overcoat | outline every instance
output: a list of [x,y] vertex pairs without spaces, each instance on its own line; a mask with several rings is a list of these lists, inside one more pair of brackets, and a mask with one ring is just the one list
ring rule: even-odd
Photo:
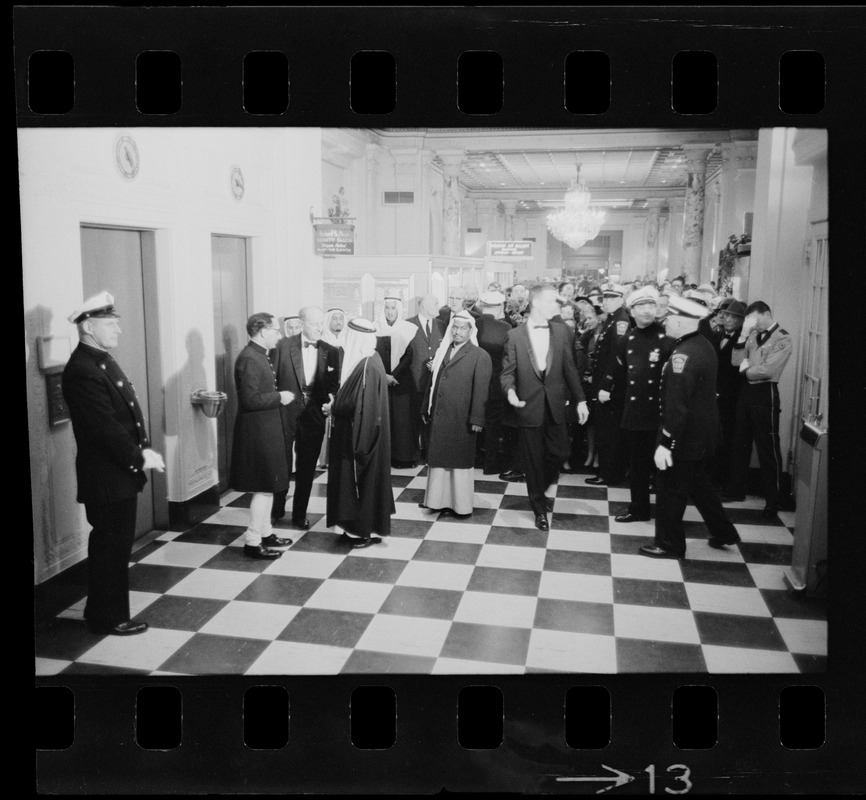
[[281,410],[280,394],[277,389],[275,372],[265,348],[250,341],[239,354],[236,360],[234,373],[238,402],[238,412],[235,423],[229,484],[234,491],[271,493],[288,490],[289,468],[285,445],[285,420]]
[[338,525],[348,532],[367,537],[372,533],[390,535],[390,518],[395,509],[390,477],[391,447],[390,443],[389,402],[385,369],[377,352],[359,362],[342,384],[334,402],[327,489],[327,527]]
[[71,355],[62,375],[62,392],[69,411],[77,447],[76,466],[78,503],[106,504],[134,497],[148,481],[143,470],[144,459],[141,451],[150,446],[143,417],[134,388],[116,361],[105,351],[80,342]]
[[451,360],[441,366],[434,386],[429,389],[423,400],[422,407],[426,413],[431,394],[433,398],[428,456],[428,467],[451,469],[468,469],[474,466],[476,447],[476,434],[469,429],[472,424],[483,428],[485,424],[485,413],[492,369],[490,356],[482,349],[468,341],[455,352]]

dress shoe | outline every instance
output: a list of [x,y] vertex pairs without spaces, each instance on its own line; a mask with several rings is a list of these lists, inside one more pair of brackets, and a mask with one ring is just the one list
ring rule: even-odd
[[639,553],[643,555],[655,558],[677,559],[678,560],[684,557],[663,549],[654,545],[644,545],[639,548]]
[[353,549],[359,549],[368,547],[382,542],[382,537],[372,536],[365,538],[355,538],[352,542]]
[[288,538],[281,538],[272,533],[268,536],[262,538],[261,542],[262,546],[269,548],[278,547],[287,547],[293,544],[293,540]]
[[99,635],[111,635],[126,636],[139,634],[144,632],[149,628],[148,623],[144,622],[136,622],[128,620],[112,626],[103,626],[87,623],[88,630],[92,633]]
[[615,516],[615,521],[622,523],[628,523],[640,521],[649,521],[651,518],[648,516],[641,516],[635,515],[629,512],[623,515]]
[[272,560],[280,557],[282,553],[278,551],[269,549],[260,544],[258,545],[244,545],[243,552],[244,556],[255,559]]
[[585,479],[585,483],[591,485],[598,485],[605,486],[608,484],[603,477],[599,476],[593,476]]
[[549,531],[549,525],[545,514],[537,514],[535,517],[535,527],[542,531]]
[[718,538],[714,537],[710,537],[708,540],[708,545],[713,548],[717,549],[722,550],[727,546],[736,545],[740,540],[738,535],[737,539],[730,541],[724,541]]
[[506,472],[499,475],[500,480],[508,482],[525,482],[525,474],[517,472],[512,470]]
[[297,528],[305,530],[310,528],[310,524],[308,518],[298,518],[292,517],[292,525]]

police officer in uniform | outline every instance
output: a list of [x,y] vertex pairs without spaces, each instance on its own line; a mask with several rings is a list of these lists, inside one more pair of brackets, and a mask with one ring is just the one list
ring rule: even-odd
[[109,351],[118,345],[120,330],[113,297],[106,291],[86,301],[67,318],[78,327],[79,343],[63,371],[62,392],[68,409],[77,446],[76,467],[78,501],[84,504],[87,519],[92,528],[88,543],[88,590],[84,616],[88,629],[98,635],[133,635],[147,631],[148,623],[130,621],[128,566],[135,536],[137,499],[147,480],[145,472],[153,468],[161,472],[166,468],[162,456],[151,449],[145,423],[134,387]]
[[597,340],[595,350],[595,364],[591,381],[598,394],[594,408],[597,446],[599,455],[599,475],[585,479],[586,483],[594,485],[614,485],[623,482],[626,466],[626,454],[623,435],[620,427],[623,415],[625,391],[622,366],[617,360],[618,348],[625,339],[631,324],[627,310],[623,305],[624,288],[618,284],[611,283],[602,287],[603,308],[607,316]]
[[629,454],[628,470],[631,500],[627,513],[614,517],[618,523],[650,520],[650,484],[654,467],[653,460],[659,421],[660,389],[662,370],[672,351],[675,341],[666,335],[664,327],[655,321],[658,292],[653,286],[647,286],[633,292],[627,299],[628,309],[636,324],[621,341],[618,351],[618,361],[624,367],[625,393],[622,427]]
[[719,549],[740,542],[740,537],[728,518],[712,486],[709,474],[709,463],[719,439],[720,427],[716,396],[717,359],[711,343],[698,332],[698,321],[709,314],[708,308],[674,293],[670,299],[665,331],[677,341],[663,370],[662,387],[661,426],[654,458],[657,469],[655,535],[654,545],[640,546],[639,552],[648,557],[681,559],[685,557],[686,543],[682,520],[690,497],[710,530],[709,546]]
[[778,382],[792,352],[792,340],[790,334],[774,322],[770,308],[764,301],[754,301],[746,310],[746,316],[740,336],[732,354],[732,363],[738,366],[745,379],[737,401],[736,424],[731,453],[730,481],[723,500],[744,500],[746,478],[753,439],[757,450],[765,500],[763,515],[767,518],[774,518],[779,506],[782,475],[782,461],[779,439],[779,425],[780,407]]

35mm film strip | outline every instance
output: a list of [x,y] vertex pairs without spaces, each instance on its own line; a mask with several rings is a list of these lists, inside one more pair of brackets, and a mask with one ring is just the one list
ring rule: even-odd
[[[149,675],[75,670],[37,677],[32,716],[36,730],[36,790],[41,793],[375,793],[490,792],[571,794],[854,793],[864,789],[863,583],[859,575],[865,556],[857,492],[862,474],[863,372],[859,308],[864,286],[864,69],[862,8],[408,8],[22,8],[14,9],[16,115],[18,131],[94,128],[192,129],[255,128],[473,129],[500,134],[523,129],[558,131],[709,130],[819,129],[827,132],[829,203],[834,259],[830,284],[830,394],[838,440],[832,446],[829,472],[828,533],[832,578],[828,586],[829,645],[816,671],[729,674],[672,669],[663,673],[526,670],[526,674],[415,675],[399,672],[310,675]],[[19,169],[52,169],[27,161],[19,153]]]

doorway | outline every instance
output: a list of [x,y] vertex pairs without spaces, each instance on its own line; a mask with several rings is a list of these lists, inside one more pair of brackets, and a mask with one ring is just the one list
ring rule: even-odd
[[[80,226],[84,298],[104,291],[111,293],[120,314],[121,335],[118,346],[112,353],[134,386],[154,449],[164,453],[164,402],[162,388],[156,284],[155,235],[152,231]],[[150,470],[148,481],[139,497],[136,525],[136,539],[156,529],[168,529],[168,506],[166,474]]]
[[249,314],[249,286],[250,242],[249,238],[214,234],[211,238],[212,248],[212,274],[216,377],[216,389],[226,393],[227,397],[225,412],[217,417],[217,434],[218,488],[220,492],[227,491],[234,425],[238,408],[234,377],[234,365],[239,352],[247,344],[246,324]]

